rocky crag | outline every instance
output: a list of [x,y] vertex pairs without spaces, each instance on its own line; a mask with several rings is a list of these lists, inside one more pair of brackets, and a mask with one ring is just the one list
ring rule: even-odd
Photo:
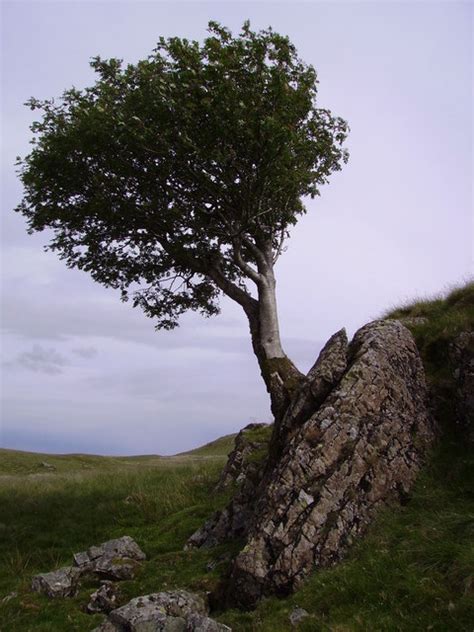
[[411,333],[399,321],[381,320],[368,324],[358,331],[349,345],[343,329],[329,340],[315,364],[295,391],[287,408],[276,421],[267,459],[259,462],[258,466],[231,476],[239,483],[233,500],[223,511],[216,514],[189,539],[188,546],[212,546],[231,537],[245,538],[246,544],[234,561],[231,573],[218,597],[219,601],[246,608],[254,606],[262,596],[270,594],[285,595],[292,591],[314,568],[327,566],[341,559],[351,544],[365,529],[381,505],[392,500],[404,500],[435,436],[435,427],[427,407],[427,392],[422,362]]

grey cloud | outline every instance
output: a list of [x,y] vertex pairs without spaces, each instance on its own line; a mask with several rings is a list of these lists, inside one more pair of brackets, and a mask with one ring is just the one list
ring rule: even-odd
[[90,346],[92,347],[83,347],[72,349],[72,353],[73,353],[85,359],[89,359],[93,358],[97,356],[98,352],[97,348]]
[[[252,355],[250,338],[244,318],[219,316],[211,320],[206,320],[197,315],[192,315],[184,321],[183,326],[171,332],[154,332],[153,322],[141,313],[127,305],[121,305],[119,300],[98,302],[95,297],[65,296],[60,310],[51,302],[28,296],[11,294],[3,309],[3,328],[5,333],[42,341],[47,340],[64,341],[71,337],[100,337],[117,340],[123,342],[127,341],[154,347],[160,350],[199,349],[227,354]],[[301,361],[309,368],[321,347],[321,341],[295,338],[286,338],[283,343],[288,349],[289,355],[297,362]],[[85,357],[84,353],[78,351],[78,346],[74,352]],[[241,331],[243,335],[238,335],[236,331]],[[228,335],[229,330],[236,333]],[[88,358],[97,354],[89,354]]]
[[30,351],[20,353],[13,361],[6,362],[4,366],[19,367],[36,372],[52,375],[56,375],[62,373],[64,367],[68,364],[67,359],[52,348],[45,348],[36,343]]

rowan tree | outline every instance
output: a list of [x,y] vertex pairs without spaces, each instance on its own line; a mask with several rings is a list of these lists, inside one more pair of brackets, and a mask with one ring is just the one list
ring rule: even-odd
[[28,106],[43,113],[40,120],[33,123],[33,149],[26,158],[17,160],[25,194],[17,210],[27,218],[29,232],[51,229],[47,249],[57,252],[69,267],[82,269],[104,286],[120,289],[123,300],[130,299],[155,321],[157,328],[172,329],[183,312],[193,309],[207,316],[218,314],[220,294],[224,294],[242,306],[249,322],[253,347],[277,417],[282,411],[299,372],[282,349],[276,304],[274,264],[282,252],[290,229],[305,211],[304,196],[316,197],[332,172],[339,170],[348,157],[343,145],[348,131],[347,123],[316,104],[318,82],[315,69],[301,60],[290,40],[270,29],[254,32],[247,21],[238,35],[211,21],[208,36],[202,43],[179,38],[161,39],[149,58],[127,66],[119,59],[92,58],[91,65],[98,77],[92,86],[82,90],[68,89],[58,101],[29,99]]

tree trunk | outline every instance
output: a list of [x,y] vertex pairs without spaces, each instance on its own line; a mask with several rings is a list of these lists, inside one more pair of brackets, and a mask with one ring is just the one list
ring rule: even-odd
[[262,376],[271,400],[271,409],[277,426],[288,408],[292,395],[303,379],[303,375],[286,355],[281,344],[278,319],[276,296],[276,284],[273,269],[268,269],[258,288],[258,302],[249,309],[245,309],[249,322],[253,349],[258,361]]

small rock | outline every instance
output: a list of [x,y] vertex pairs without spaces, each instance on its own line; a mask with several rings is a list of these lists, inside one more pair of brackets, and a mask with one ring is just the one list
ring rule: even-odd
[[122,536],[124,537],[107,541],[98,546],[91,546],[88,550],[74,554],[74,564],[83,572],[95,572],[101,576],[111,579],[117,580],[130,579],[134,577],[139,567],[138,562],[146,559],[146,555],[140,548],[136,542],[129,536]]
[[87,612],[91,614],[103,612],[108,614],[111,611],[117,607],[117,599],[119,595],[118,589],[114,583],[107,581],[101,585],[101,587],[91,594],[90,600],[86,608]]
[[94,567],[94,572],[98,574],[99,576],[118,581],[123,580],[133,579],[140,567],[140,563],[133,559],[107,554],[100,557]]
[[300,624],[303,619],[309,616],[309,613],[304,609],[299,607],[295,607],[289,616],[289,619],[292,626],[296,626]]
[[93,546],[88,549],[87,554],[90,560],[94,560],[107,554],[114,555],[117,557],[121,557],[133,559],[138,561],[145,560],[146,556],[135,541],[129,536],[124,536],[120,538],[107,541],[98,546]]
[[61,569],[48,573],[38,575],[33,578],[31,586],[33,591],[43,593],[52,598],[74,596],[76,593],[81,572],[78,568],[72,567],[63,567]]
[[[183,617],[193,614],[207,615],[208,609],[203,599],[198,595],[182,590],[163,592],[146,595],[133,599],[125,605],[110,612],[110,619],[115,625],[124,627],[132,632],[143,632],[147,630],[162,629],[172,632],[185,631],[185,622]],[[182,621],[168,622],[168,618],[180,619]],[[173,627],[165,627],[167,625]]]
[[221,474],[220,478],[216,487],[216,491],[221,491],[235,482],[241,486],[246,478],[249,465],[251,465],[251,457],[259,450],[266,445],[267,441],[255,441],[252,437],[251,431],[264,428],[268,425],[264,423],[250,423],[238,433],[234,441],[234,448],[228,456],[227,462]]
[[44,461],[40,463],[40,466],[46,469],[51,470],[56,470],[56,468],[55,466]]

